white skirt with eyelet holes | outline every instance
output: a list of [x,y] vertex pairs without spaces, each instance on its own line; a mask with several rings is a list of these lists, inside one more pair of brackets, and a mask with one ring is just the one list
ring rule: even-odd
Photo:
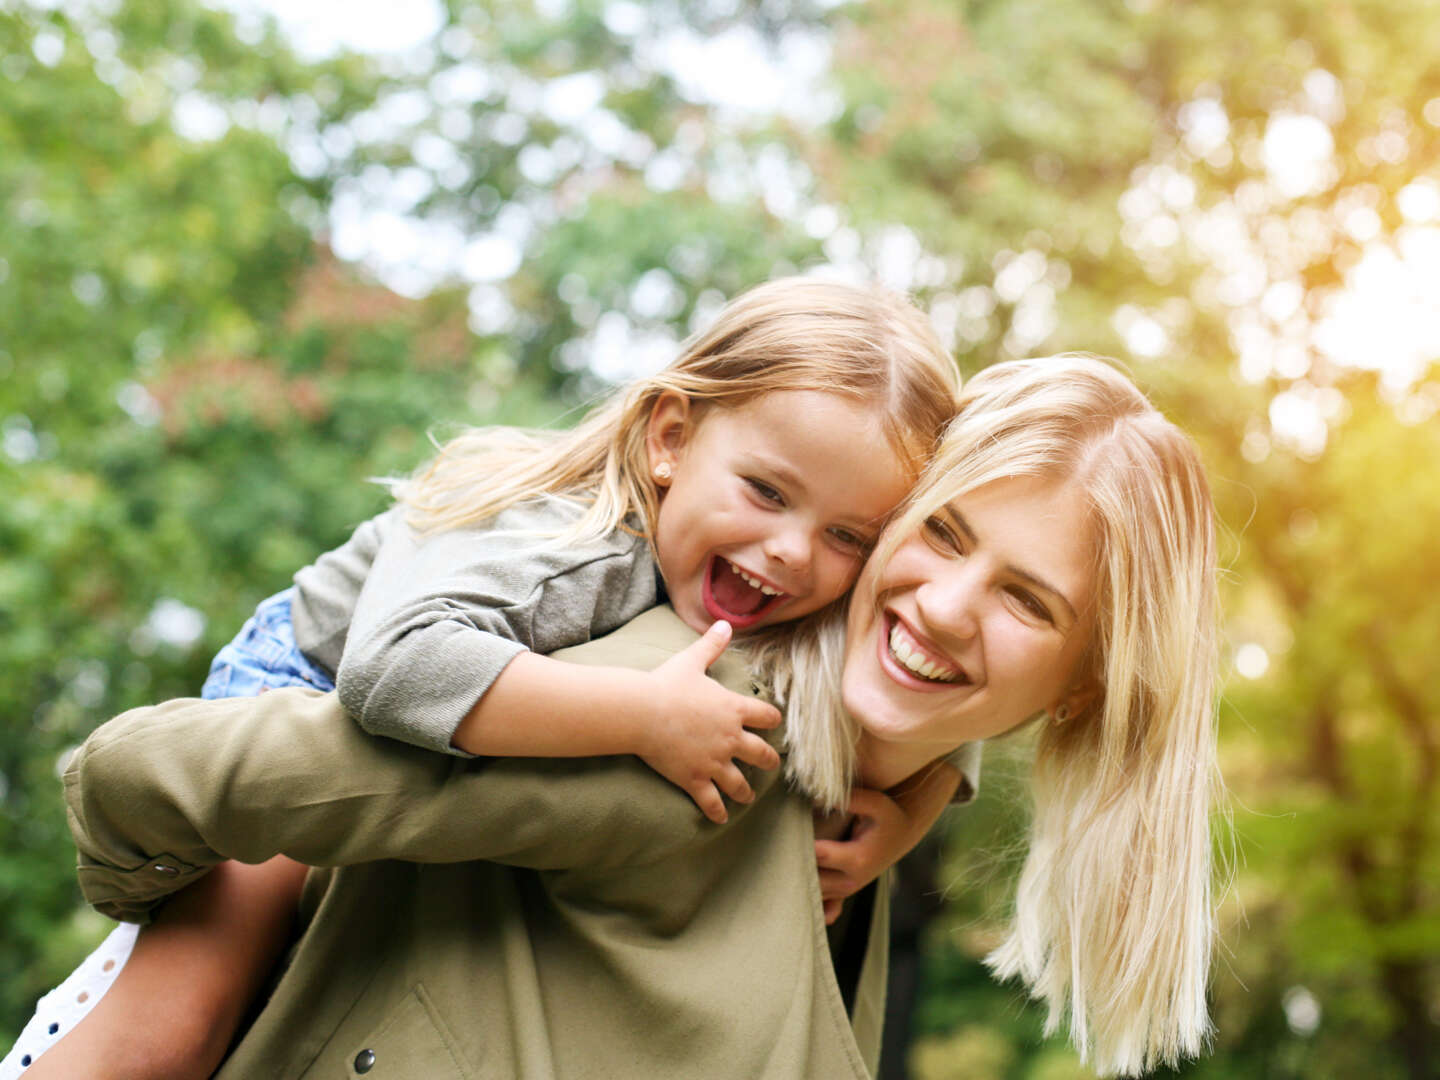
[[29,1065],[78,1024],[108,990],[130,955],[139,929],[138,925],[122,923],[57,987],[39,1000],[34,1014],[20,1034],[14,1046],[0,1063],[0,1080],[16,1080],[23,1077]]

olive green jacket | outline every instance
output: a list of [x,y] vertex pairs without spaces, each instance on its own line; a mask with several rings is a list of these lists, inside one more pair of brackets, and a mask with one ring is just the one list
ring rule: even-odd
[[[827,946],[815,871],[811,806],[772,773],[749,773],[758,798],[719,827],[705,820],[685,795],[631,757],[540,761],[457,759],[363,734],[331,696],[284,690],[246,699],[177,702],[127,713],[95,731],[64,775],[83,891],[100,912],[141,921],[155,904],[223,858],[257,862],[279,854],[332,870],[313,873],[304,905],[306,928],[267,1004],[217,1075],[229,1079],[367,1076],[371,1078],[614,1078],[836,1080],[869,1076],[878,1058],[886,963],[886,891],[878,888],[851,1011],[847,1015]],[[695,638],[663,607],[568,655],[574,661],[652,668]],[[710,673],[732,689],[750,689],[743,663],[727,653]]]

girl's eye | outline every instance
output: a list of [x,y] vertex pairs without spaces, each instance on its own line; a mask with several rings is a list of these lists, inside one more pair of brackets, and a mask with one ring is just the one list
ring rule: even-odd
[[938,516],[932,516],[926,519],[923,527],[926,540],[936,549],[948,554],[958,554],[962,549],[954,529]]
[[784,498],[778,490],[762,481],[754,478],[746,478],[746,483],[762,500],[779,505],[784,505]]
[[830,534],[838,543],[847,548],[862,554],[867,554],[872,546],[872,542],[868,537],[842,527],[836,527],[829,530]]
[[1043,602],[1032,593],[1025,589],[1017,587],[1011,587],[1010,593],[1026,612],[1043,622],[1053,625],[1054,620],[1049,610]]

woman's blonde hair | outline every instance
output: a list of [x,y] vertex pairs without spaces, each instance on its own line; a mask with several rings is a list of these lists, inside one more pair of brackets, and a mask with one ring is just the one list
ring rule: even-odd
[[586,510],[564,539],[596,538],[618,528],[632,527],[652,537],[660,498],[647,463],[646,425],[657,400],[670,391],[686,396],[697,421],[707,408],[734,408],[766,392],[804,390],[836,393],[873,405],[881,416],[890,446],[913,473],[920,472],[953,413],[959,374],[927,319],[905,296],[883,289],[794,276],[752,288],[725,307],[711,326],[684,342],[678,359],[657,374],[637,381],[598,406],[571,431],[555,432],[507,428],[474,429],[449,441],[423,470],[392,487],[414,526],[427,532],[482,522],[510,506],[547,492],[584,502]]
[[[1084,674],[1101,688],[1087,706],[1061,723],[1048,718],[1039,734],[1033,777],[1035,812],[1008,937],[986,960],[1000,977],[1019,976],[1048,1007],[1049,1032],[1068,1017],[1073,1044],[1100,1072],[1133,1074],[1198,1053],[1209,1029],[1205,992],[1214,932],[1210,813],[1218,788],[1214,711],[1217,623],[1213,511],[1205,474],[1191,441],[1154,408],[1128,377],[1107,363],[1081,355],[998,363],[968,380],[956,417],[930,467],[872,555],[872,573],[943,504],[993,481],[1020,476],[1069,480],[1088,495],[1095,548],[1095,622]],[[825,641],[801,637],[794,645],[790,717],[805,777],[854,767],[842,743],[854,744],[853,721],[834,722],[839,698],[818,691],[821,677],[838,686],[838,626],[832,619]]]

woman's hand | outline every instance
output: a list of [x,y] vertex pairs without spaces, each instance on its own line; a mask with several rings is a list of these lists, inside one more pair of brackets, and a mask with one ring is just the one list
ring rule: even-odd
[[709,819],[722,824],[728,819],[722,795],[746,804],[755,796],[736,763],[744,762],[766,770],[778,767],[779,753],[751,729],[772,729],[780,723],[781,713],[771,704],[727,690],[706,676],[706,670],[722,655],[731,638],[731,625],[722,621],[714,623],[699,640],[645,676],[651,684],[643,699],[653,719],[646,742],[639,755],[655,771],[685,791]]
[[815,846],[826,924],[833,923],[840,913],[843,901],[872,881],[911,850],[923,838],[951,800],[961,779],[957,770],[948,763],[938,762],[887,793],[863,788],[853,789],[847,809],[852,825],[843,839],[817,839]]

